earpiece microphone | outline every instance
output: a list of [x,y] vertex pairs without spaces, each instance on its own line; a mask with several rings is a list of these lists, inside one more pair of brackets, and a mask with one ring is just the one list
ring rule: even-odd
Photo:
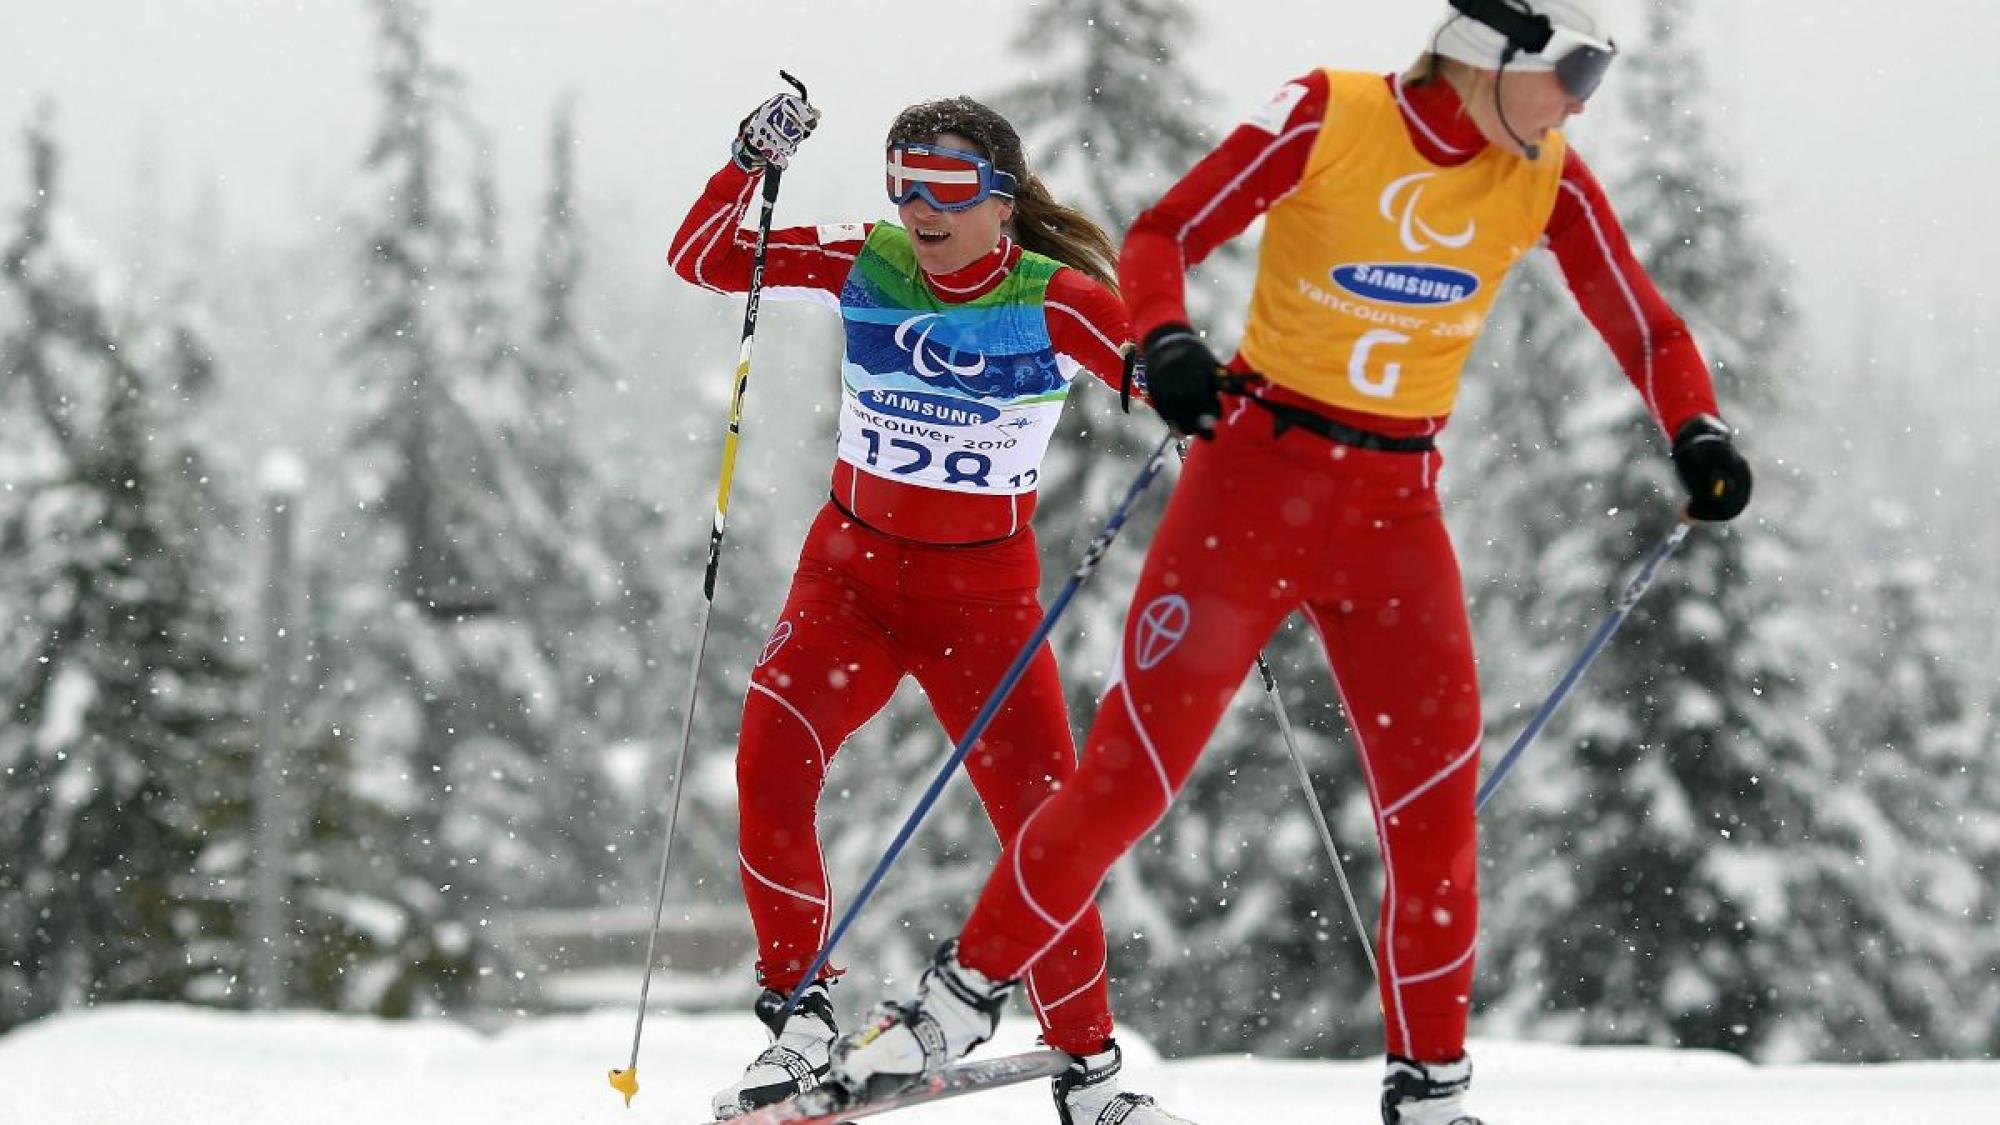
[[1502,127],[1530,162],[1539,160],[1540,146],[1523,138],[1515,131],[1507,117],[1501,97],[1501,86],[1504,80],[1506,66],[1518,52],[1518,48],[1510,43],[1503,54],[1500,67],[1496,72],[1493,93],[1493,102],[1496,115]]
[[1500,118],[1501,123],[1510,137],[1522,151],[1526,159],[1532,162],[1540,159],[1540,149],[1538,144],[1524,139],[1518,135],[1507,121],[1503,113]]

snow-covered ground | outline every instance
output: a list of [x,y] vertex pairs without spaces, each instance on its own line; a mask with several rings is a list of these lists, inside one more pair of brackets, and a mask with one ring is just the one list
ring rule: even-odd
[[[691,1125],[704,1121],[708,1094],[761,1045],[761,1033],[746,1017],[654,1015],[647,1020],[638,1098],[628,1110],[604,1076],[630,1056],[631,1016],[615,1012],[529,1021],[492,1036],[447,1023],[401,1023],[317,1014],[252,1015],[158,1005],[130,1005],[47,1020],[0,1037],[0,1123],[7,1125],[554,1125],[571,1122]],[[1476,1107],[1495,1125],[1886,1125],[2000,1122],[2000,1063],[1760,1068],[1717,1053],[1591,1048],[1476,1042]],[[1162,1064],[1144,1045],[1128,1044],[1129,1083],[1205,1125],[1375,1125],[1376,1063],[1287,1062],[1224,1056]],[[901,1125],[1052,1124],[1046,1085],[1036,1083],[883,1118]],[[1017,1019],[1004,1028],[997,1049],[1024,1049],[1033,1023]]]

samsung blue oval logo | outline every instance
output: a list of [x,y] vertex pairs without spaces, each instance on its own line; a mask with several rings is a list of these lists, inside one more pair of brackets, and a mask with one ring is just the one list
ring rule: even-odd
[[1351,294],[1368,300],[1412,306],[1445,306],[1465,301],[1479,292],[1481,283],[1477,275],[1453,268],[1412,263],[1373,263],[1340,266],[1330,271],[1334,282]]
[[964,399],[913,391],[890,389],[871,389],[860,393],[860,404],[870,410],[904,419],[955,427],[968,427],[990,423],[1001,417],[1001,411],[985,404]]

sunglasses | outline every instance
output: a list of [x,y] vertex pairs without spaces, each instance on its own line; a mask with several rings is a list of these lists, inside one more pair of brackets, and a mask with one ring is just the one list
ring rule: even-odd
[[1015,176],[995,168],[990,160],[976,153],[932,145],[905,142],[889,145],[887,156],[887,190],[891,201],[899,206],[920,196],[939,210],[954,212],[970,209],[993,195],[1014,198],[1017,188]]

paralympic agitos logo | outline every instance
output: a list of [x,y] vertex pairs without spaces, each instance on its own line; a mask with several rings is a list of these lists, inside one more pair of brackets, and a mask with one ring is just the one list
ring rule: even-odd
[[933,333],[946,323],[941,313],[923,312],[897,323],[891,335],[894,346],[909,356],[909,372],[926,385],[947,392],[957,392],[978,398],[1014,399],[1030,395],[1045,394],[1064,385],[1060,372],[1037,363],[1032,354],[991,356],[951,346],[943,339],[933,338]]
[[[1382,262],[1341,264],[1330,271],[1331,280],[1346,292],[1366,300],[1408,306],[1432,307],[1453,305],[1477,295],[1483,283],[1476,274],[1446,266],[1414,262]],[[1436,172],[1420,172],[1399,178],[1385,186],[1378,202],[1381,217],[1396,227],[1402,246],[1414,255],[1466,249],[1477,236],[1477,223],[1468,219],[1461,230],[1443,232],[1425,217],[1424,192]]]
[[[915,373],[926,382],[936,385],[954,384],[971,390],[971,381],[977,380],[987,367],[985,357],[975,355],[973,364],[956,364],[932,344],[930,336],[941,316],[935,313],[922,313],[903,321],[895,330],[894,343],[911,354]],[[924,326],[913,337],[910,332],[918,325]]]

